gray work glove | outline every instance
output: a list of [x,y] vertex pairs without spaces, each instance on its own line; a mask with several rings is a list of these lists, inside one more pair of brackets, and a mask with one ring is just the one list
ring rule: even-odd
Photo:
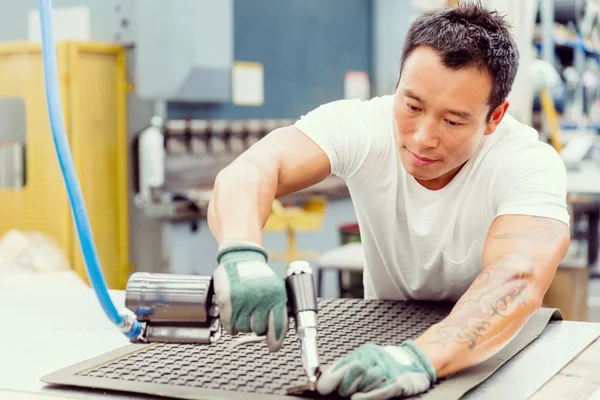
[[287,298],[285,280],[270,268],[267,263],[267,253],[262,247],[255,243],[243,241],[230,241],[220,244],[216,260],[219,264],[213,275],[213,279],[216,301],[219,311],[221,322],[224,328],[230,335],[252,332],[258,335],[266,335],[266,340],[269,351],[274,352],[278,351],[282,345],[288,330]]
[[343,397],[351,397],[351,400],[383,400],[398,397],[409,397],[427,391],[436,380],[436,371],[425,355],[414,342],[409,340],[398,346],[381,346],[371,343],[363,345],[349,355],[340,359],[331,367],[323,372],[317,383],[317,389],[320,394],[327,395],[336,391]]

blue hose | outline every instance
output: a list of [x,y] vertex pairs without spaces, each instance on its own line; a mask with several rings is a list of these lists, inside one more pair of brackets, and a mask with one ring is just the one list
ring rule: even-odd
[[97,297],[109,320],[119,327],[128,338],[136,338],[142,329],[136,319],[128,329],[126,319],[118,312],[110,296],[99,262],[83,198],[73,163],[65,131],[60,99],[55,44],[53,36],[52,15],[52,0],[38,0],[41,29],[42,48],[46,98],[51,129],[58,158],[77,231],[80,244],[87,270],[88,277],[95,291]]

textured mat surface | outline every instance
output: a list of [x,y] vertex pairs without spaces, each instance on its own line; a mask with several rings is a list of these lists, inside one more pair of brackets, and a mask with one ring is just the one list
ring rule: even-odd
[[[132,345],[63,370],[44,378],[45,382],[146,393],[186,399],[201,398],[205,399],[222,398],[266,399],[284,396],[285,388],[304,383],[306,379],[302,368],[296,333],[291,328],[282,349],[276,353],[269,353],[264,343],[247,344],[227,350],[232,338],[225,333],[215,345],[190,345],[168,344]],[[328,365],[367,342],[382,344],[400,344],[404,339],[414,338],[447,315],[453,304],[434,302],[416,302],[368,301],[357,299],[320,299],[319,304],[319,348],[322,365]],[[471,387],[485,379],[484,373]],[[542,331],[548,319],[538,324]],[[302,396],[318,398],[313,392]],[[442,381],[435,386],[442,386],[452,381]]]

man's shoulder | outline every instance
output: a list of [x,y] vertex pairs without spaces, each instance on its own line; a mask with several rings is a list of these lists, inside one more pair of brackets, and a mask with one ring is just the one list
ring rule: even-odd
[[521,123],[511,116],[507,115],[495,132],[488,136],[475,162],[476,174],[483,179],[489,182],[501,182],[519,181],[523,179],[549,179],[553,176],[558,178],[564,174],[566,169],[561,157],[553,147],[541,140],[537,131],[533,128]]
[[549,144],[541,140],[538,131],[527,125],[521,123],[511,116],[507,116],[492,135],[497,135],[494,139],[489,147],[489,151],[485,156],[488,162],[486,164],[494,169],[498,169],[509,174],[513,170],[519,170],[525,173],[535,170],[546,170],[551,173],[564,168],[564,163],[556,150]]
[[334,100],[323,104],[316,108],[345,108],[343,107],[352,108],[375,109],[388,109],[392,107],[394,99],[394,95],[385,95],[381,96],[376,96],[366,99],[353,98],[341,99]]
[[385,95],[381,96],[376,96],[366,101],[376,107],[379,106],[387,108],[392,106],[394,101],[395,96],[393,95]]
[[531,126],[522,123],[509,114],[506,114],[502,121],[499,125],[497,129],[498,136],[502,136],[505,144],[511,144],[517,146],[525,144],[532,144],[537,142],[541,143],[539,140],[539,132]]
[[343,99],[334,101],[325,105],[326,107],[330,106],[331,108],[342,109],[353,112],[357,116],[378,118],[377,117],[391,118],[393,109],[394,95],[385,95],[383,96],[376,96],[365,100],[363,99]]
[[357,99],[340,99],[325,103],[313,109],[299,119],[296,124],[303,126],[308,123],[326,123],[330,124],[333,121],[344,121],[348,122],[350,126],[371,126],[374,122],[390,120],[392,116],[393,101],[394,96],[390,95],[373,97],[367,100]]

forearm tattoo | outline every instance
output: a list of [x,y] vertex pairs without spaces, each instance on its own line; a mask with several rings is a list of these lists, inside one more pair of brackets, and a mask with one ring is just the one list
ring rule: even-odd
[[547,244],[559,238],[563,232],[564,227],[559,227],[560,222],[539,218],[535,218],[540,222],[534,227],[493,236],[493,240],[520,239],[526,239],[524,244],[516,247],[513,251],[480,273],[467,292],[456,304],[450,316],[439,324],[434,327],[435,338],[430,344],[445,346],[450,342],[467,345],[470,350],[475,349],[478,344],[482,342],[485,336],[499,320],[508,318],[513,313],[528,306],[527,301],[527,289],[534,269],[533,258],[536,245]]

